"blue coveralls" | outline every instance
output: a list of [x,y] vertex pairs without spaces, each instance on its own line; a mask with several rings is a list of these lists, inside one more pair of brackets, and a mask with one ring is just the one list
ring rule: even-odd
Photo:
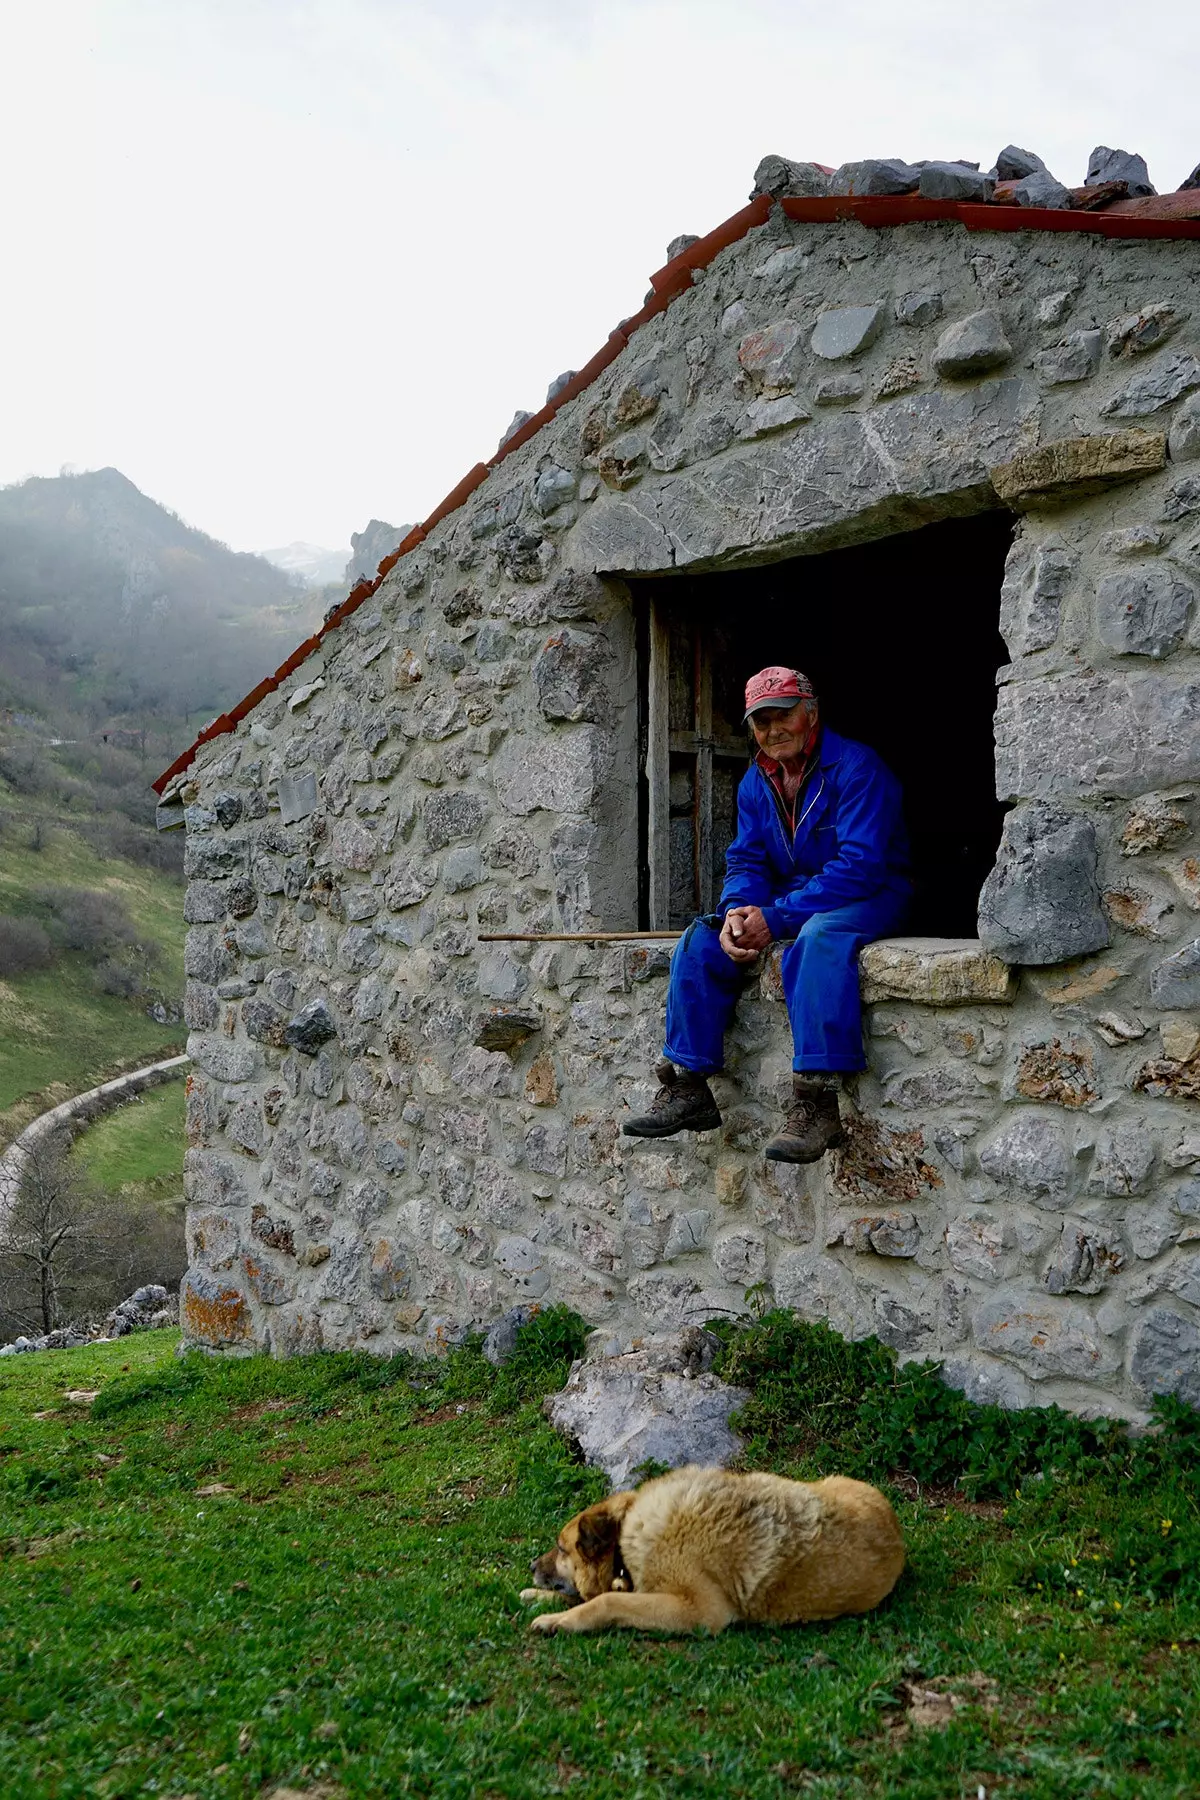
[[665,1057],[683,1068],[708,1075],[724,1066],[724,1038],[750,965],[737,965],[719,946],[719,932],[727,911],[738,905],[758,905],[774,939],[791,939],[782,955],[782,980],[793,1034],[795,1071],[855,1071],[864,1067],[857,957],[861,946],[900,927],[911,892],[899,783],[872,750],[823,728],[815,766],[799,795],[794,841],[766,773],[755,762],[738,787],[738,833],[729,848],[718,914],[695,920],[674,951],[667,998]]

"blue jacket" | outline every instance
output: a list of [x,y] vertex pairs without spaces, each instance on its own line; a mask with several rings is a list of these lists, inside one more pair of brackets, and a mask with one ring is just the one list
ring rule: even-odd
[[719,904],[721,914],[738,905],[758,905],[774,938],[793,938],[815,913],[835,910],[886,892],[903,898],[911,892],[899,783],[872,749],[823,728],[815,766],[799,798],[796,837],[790,844],[770,782],[756,762],[750,766],[738,789],[738,831],[726,854],[726,877]]

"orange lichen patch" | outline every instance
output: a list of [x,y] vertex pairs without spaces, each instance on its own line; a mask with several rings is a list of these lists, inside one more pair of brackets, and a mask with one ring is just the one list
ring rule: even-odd
[[1143,1091],[1153,1097],[1179,1098],[1200,1100],[1200,1064],[1194,1061],[1182,1062],[1163,1058],[1148,1061],[1139,1069],[1133,1080],[1134,1091]]
[[1117,983],[1122,978],[1123,970],[1112,963],[1087,961],[1074,964],[1053,973],[1029,970],[1025,972],[1035,990],[1052,1005],[1069,1004],[1098,996]]
[[1016,1091],[1027,1099],[1058,1104],[1073,1109],[1085,1107],[1099,1096],[1093,1083],[1094,1061],[1091,1047],[1073,1040],[1066,1045],[1056,1038],[1049,1042],[1029,1046],[1022,1056],[1017,1072]]
[[190,1282],[184,1289],[182,1316],[185,1337],[214,1347],[246,1341],[252,1337],[252,1325],[245,1296],[234,1286],[223,1286],[214,1282],[209,1293],[200,1293]]
[[925,1190],[939,1188],[944,1184],[938,1170],[923,1159],[924,1137],[921,1130],[897,1131],[866,1115],[856,1115],[845,1121],[846,1144],[833,1153],[833,1183],[839,1192],[852,1196],[872,1197],[878,1195],[897,1200],[914,1200]]

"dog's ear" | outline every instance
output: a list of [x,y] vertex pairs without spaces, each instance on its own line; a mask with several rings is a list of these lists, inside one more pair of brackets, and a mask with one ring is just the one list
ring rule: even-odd
[[619,1531],[620,1520],[610,1509],[610,1503],[605,1500],[587,1509],[579,1518],[577,1540],[580,1553],[589,1560],[598,1561],[615,1547]]

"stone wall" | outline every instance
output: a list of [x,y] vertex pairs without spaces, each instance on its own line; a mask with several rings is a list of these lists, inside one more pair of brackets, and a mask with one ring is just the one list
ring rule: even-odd
[[[1200,361],[1191,317],[1197,245],[929,226],[794,225],[776,214],[712,264],[601,376],[396,566],[375,596],[231,736],[207,744],[178,788],[188,823],[189,1247],[183,1314],[189,1338],[215,1348],[429,1345],[524,1298],[562,1299],[618,1335],[743,1308],[751,1286],[853,1335],[874,1331],[907,1354],[944,1357],[950,1378],[978,1396],[1139,1415],[1165,1387],[1200,1401],[1200,844],[1200,662]],[[1017,804],[981,905],[982,951],[883,946],[867,953],[869,1069],[848,1101],[849,1145],[810,1171],[763,1164],[760,1150],[787,1087],[791,1051],[771,966],[743,1000],[721,1092],[724,1131],[655,1145],[618,1137],[622,1109],[643,1100],[661,1037],[666,947],[479,944],[478,933],[631,928],[636,912],[636,661],[628,576],[740,565],[820,550],[999,505],[1021,514],[1003,596],[1008,649],[997,714],[997,789]]]

